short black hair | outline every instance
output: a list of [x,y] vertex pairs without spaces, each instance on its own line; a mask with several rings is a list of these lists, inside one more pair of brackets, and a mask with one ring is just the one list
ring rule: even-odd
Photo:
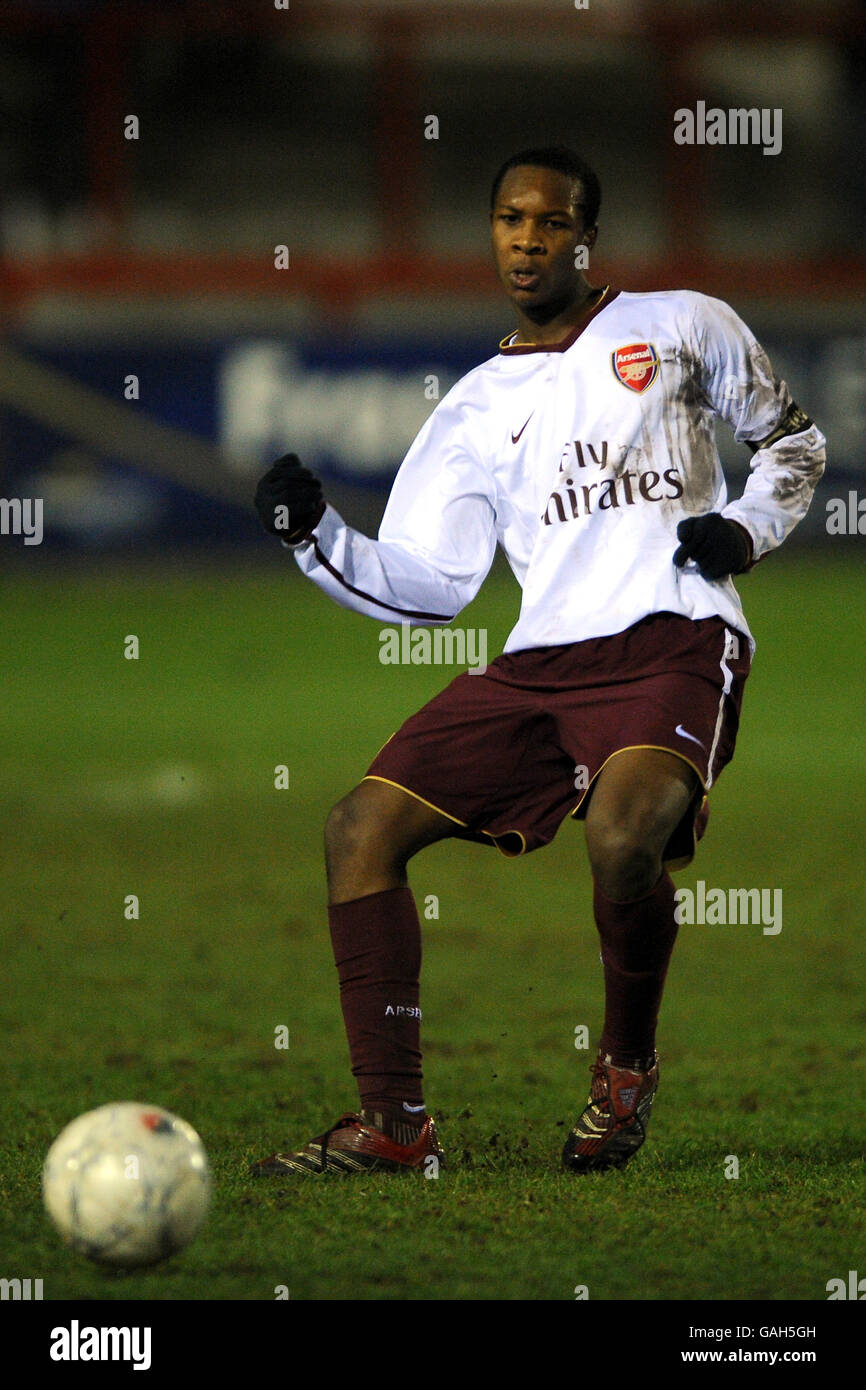
[[509,157],[500,167],[493,181],[490,204],[491,210],[495,205],[500,186],[507,172],[517,166],[529,165],[556,170],[580,182],[582,192],[578,205],[583,209],[586,226],[591,227],[596,224],[600,208],[601,192],[599,180],[592,168],[572,150],[563,146],[552,146],[540,148],[524,150]]

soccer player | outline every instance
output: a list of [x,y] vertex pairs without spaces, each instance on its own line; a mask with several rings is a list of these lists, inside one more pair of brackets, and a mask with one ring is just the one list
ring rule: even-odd
[[[319,481],[291,454],[278,461],[259,483],[255,502],[265,527],[291,548],[302,571],[337,602],[380,621],[446,626],[476,596],[500,544],[523,590],[520,614],[501,655],[482,673],[463,673],[391,736],[360,783],[332,810],[325,829],[330,928],[352,1067],[362,1103],[297,1152],[276,1153],[253,1167],[260,1174],[419,1168],[443,1155],[422,1089],[419,986],[422,935],[405,868],[411,856],[449,836],[494,845],[511,856],[547,845],[566,815],[584,820],[604,972],[605,1015],[587,1103],[566,1140],[562,1162],[574,1173],[623,1166],[643,1143],[659,1078],[656,1027],[665,976],[677,933],[672,869],[690,862],[707,817],[706,795],[732,756],[753,641],[732,579],[777,547],[805,513],[824,466],[824,436],[794,403],[749,329],[726,303],[692,291],[637,293],[589,285],[581,270],[596,240],[601,188],[592,169],[566,148],[521,151],[503,163],[493,182],[490,221],[497,275],[516,312],[517,329],[445,396],[420,430],[397,474],[376,541],[351,528],[324,499]],[[752,452],[750,475],[740,498],[729,503],[714,438],[713,415],[722,417]]]

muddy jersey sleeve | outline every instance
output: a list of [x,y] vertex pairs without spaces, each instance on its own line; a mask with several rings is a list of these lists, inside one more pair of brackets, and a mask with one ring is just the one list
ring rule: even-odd
[[792,399],[786,383],[776,377],[766,353],[738,315],[725,302],[695,294],[692,322],[693,350],[696,356],[702,389],[714,412],[730,425],[737,439],[752,451],[750,474],[741,497],[730,502],[723,510],[724,516],[739,523],[751,536],[754,560],[778,546],[806,513],[825,466],[825,436]]

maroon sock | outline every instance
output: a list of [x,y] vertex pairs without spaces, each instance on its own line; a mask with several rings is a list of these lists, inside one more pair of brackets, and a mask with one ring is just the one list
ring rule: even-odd
[[349,1046],[352,1070],[357,1082],[365,1115],[399,1142],[406,1142],[406,1129],[416,1132],[425,1119],[420,1043],[419,979],[421,963],[421,930],[413,895],[407,885],[329,907],[331,939],[340,982],[340,998]]
[[602,1053],[610,1054],[613,1064],[645,1071],[654,1053],[656,1024],[667,970],[678,929],[674,916],[675,898],[673,880],[665,872],[652,892],[640,900],[622,903],[607,899],[596,883],[594,891],[594,914],[601,939],[605,984],[605,1022],[599,1046]]

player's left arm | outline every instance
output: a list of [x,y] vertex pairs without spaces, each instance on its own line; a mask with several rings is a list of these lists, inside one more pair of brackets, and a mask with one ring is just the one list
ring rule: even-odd
[[[825,437],[803,410],[793,401],[786,383],[775,376],[766,353],[734,310],[723,301],[695,294],[691,341],[700,385],[713,410],[731,426],[738,441],[746,444],[752,452],[750,474],[741,497],[727,504],[718,516],[735,525],[747,546],[744,563],[732,563],[727,573],[741,572],[778,546],[805,515],[825,466]],[[737,545],[731,533],[729,558],[735,559]],[[691,518],[683,526],[702,520]]]

